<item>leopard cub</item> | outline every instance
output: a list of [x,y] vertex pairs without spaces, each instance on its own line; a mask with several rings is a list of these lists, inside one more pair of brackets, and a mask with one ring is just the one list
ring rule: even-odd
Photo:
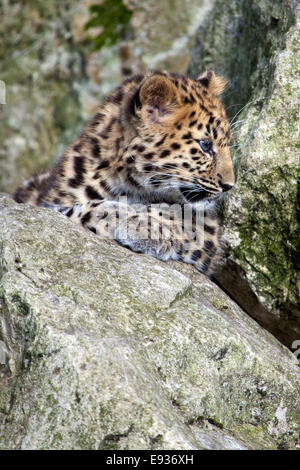
[[198,270],[208,275],[212,273],[220,252],[220,227],[211,207],[219,195],[233,187],[234,179],[230,148],[230,128],[223,105],[218,97],[226,86],[226,80],[210,71],[197,79],[160,71],[155,71],[144,74],[139,74],[127,79],[107,97],[76,141],[69,146],[52,169],[30,179],[16,191],[14,197],[17,202],[52,208],[64,213],[72,221],[85,227],[100,236],[111,238],[137,252],[149,254],[163,260],[175,259],[195,265]]

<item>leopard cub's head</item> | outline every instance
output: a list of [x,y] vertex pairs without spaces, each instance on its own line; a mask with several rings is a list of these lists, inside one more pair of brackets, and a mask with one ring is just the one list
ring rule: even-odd
[[145,77],[132,99],[134,134],[126,148],[123,157],[126,164],[131,184],[162,197],[172,191],[180,201],[192,203],[207,199],[212,199],[233,187],[234,183],[233,167],[230,152],[230,129],[227,117],[222,103],[218,97],[226,85],[226,80],[209,71],[203,76],[196,80],[173,74],[157,72]]

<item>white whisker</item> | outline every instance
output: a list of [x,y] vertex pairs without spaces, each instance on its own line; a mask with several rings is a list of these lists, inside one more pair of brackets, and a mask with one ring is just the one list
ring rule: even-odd
[[234,116],[231,120],[229,124],[230,126],[230,128],[235,118],[248,106],[255,102],[257,100],[253,100],[249,102],[244,105]]

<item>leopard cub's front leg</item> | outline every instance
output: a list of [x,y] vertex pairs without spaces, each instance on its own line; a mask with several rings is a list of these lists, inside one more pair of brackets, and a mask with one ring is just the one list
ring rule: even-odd
[[83,226],[102,238],[114,239],[124,246],[125,246],[136,252],[148,254],[159,258],[163,260],[174,259],[179,259],[173,248],[174,242],[174,237],[172,236],[161,238],[160,229],[161,218],[158,212],[144,205],[134,204],[131,205],[124,201],[107,200],[99,201],[95,200],[87,203],[66,208],[60,209],[60,212],[69,217],[72,222]]
[[120,214],[121,211],[123,217],[126,214],[132,213],[130,206],[126,204],[121,204],[117,201],[111,200],[93,200],[83,204],[77,204],[74,206],[60,209],[60,212],[69,217],[71,221],[86,228],[102,238],[115,239],[116,230],[119,224]]
[[185,211],[184,206],[178,205],[171,206],[167,204],[151,205],[128,204],[127,202],[110,200],[98,201],[94,200],[84,204],[60,210],[74,222],[83,226],[102,237],[112,239],[136,252],[151,255],[165,261],[172,259],[192,264],[200,271],[209,275],[217,259],[219,239],[219,228],[215,217],[209,215],[203,211],[196,211],[190,207]]

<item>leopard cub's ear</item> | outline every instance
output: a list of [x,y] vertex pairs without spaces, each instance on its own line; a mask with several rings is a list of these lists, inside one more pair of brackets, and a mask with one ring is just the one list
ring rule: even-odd
[[140,88],[139,97],[142,107],[142,118],[146,119],[149,122],[158,123],[162,123],[166,117],[166,120],[177,107],[179,103],[179,96],[178,91],[174,84],[164,75],[154,75],[145,79],[145,81]]
[[219,76],[216,76],[214,72],[210,70],[211,71],[208,71],[197,79],[209,92],[217,96],[221,94],[224,90],[228,82],[228,80],[223,77]]

